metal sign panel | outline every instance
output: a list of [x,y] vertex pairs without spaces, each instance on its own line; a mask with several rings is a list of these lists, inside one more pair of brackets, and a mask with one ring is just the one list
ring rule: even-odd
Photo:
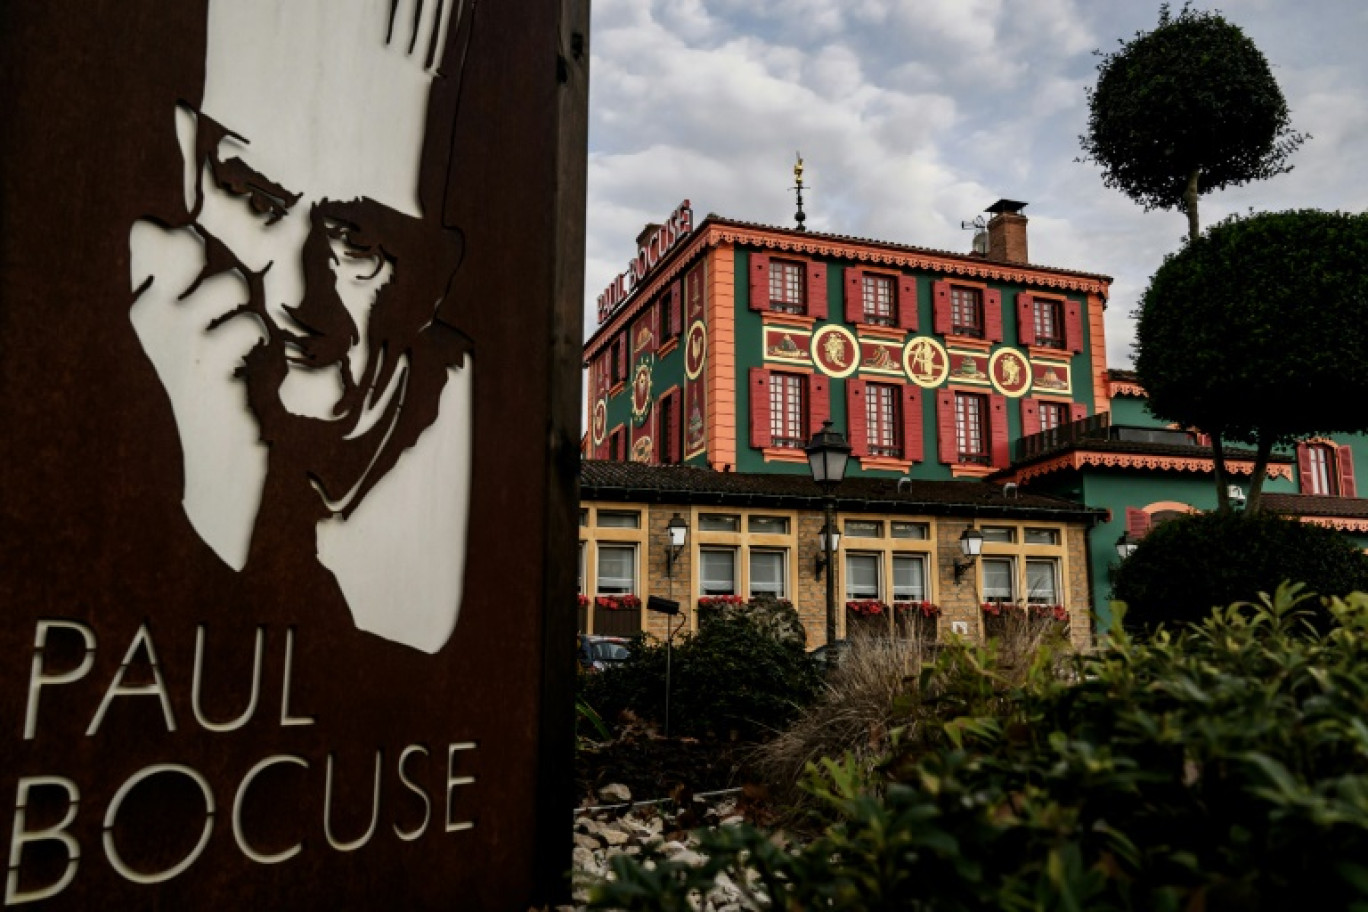
[[215,0],[194,4],[87,0],[6,7],[3,13],[3,267],[0,271],[0,600],[0,830],[7,862],[2,904],[70,908],[519,908],[554,898],[569,861],[567,819],[573,662],[570,559],[575,525],[588,9],[574,1],[528,8],[501,0]]

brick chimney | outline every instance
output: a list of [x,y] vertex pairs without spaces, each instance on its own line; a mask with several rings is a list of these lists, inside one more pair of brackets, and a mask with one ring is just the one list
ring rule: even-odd
[[987,226],[988,244],[987,259],[1000,262],[1024,264],[1028,263],[1027,233],[1026,228],[1028,220],[1020,211],[1028,204],[1019,201],[1000,199],[986,210],[993,215]]

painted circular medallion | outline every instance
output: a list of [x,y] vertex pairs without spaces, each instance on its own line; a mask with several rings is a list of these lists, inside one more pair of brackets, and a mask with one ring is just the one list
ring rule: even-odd
[[1031,388],[1031,366],[1029,360],[1017,350],[1010,348],[1001,348],[993,354],[989,364],[989,375],[993,385],[997,390],[1006,396],[1016,398],[1024,395]]
[[859,347],[855,335],[846,327],[836,324],[829,324],[813,334],[810,344],[810,354],[818,369],[829,376],[837,378],[847,377],[855,372],[859,365]]
[[934,338],[927,336],[918,336],[908,341],[903,350],[903,368],[908,378],[914,383],[924,388],[933,388],[941,385],[947,378],[950,368],[950,359],[944,347]]

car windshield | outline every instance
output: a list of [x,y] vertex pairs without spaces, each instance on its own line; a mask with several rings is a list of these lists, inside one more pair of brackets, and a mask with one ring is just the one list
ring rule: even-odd
[[625,661],[629,656],[629,651],[621,644],[606,642],[600,642],[593,645],[593,654],[595,659],[605,661]]

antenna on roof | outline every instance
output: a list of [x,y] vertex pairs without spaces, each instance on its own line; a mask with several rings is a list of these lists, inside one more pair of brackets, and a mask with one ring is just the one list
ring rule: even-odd
[[962,230],[975,230],[972,248],[974,254],[985,257],[989,248],[989,243],[986,220],[980,215],[970,222],[962,221],[961,226]]
[[796,152],[796,160],[793,170],[795,181],[795,185],[792,189],[796,191],[797,209],[795,216],[798,231],[806,231],[804,223],[806,218],[803,208],[803,176],[804,164],[800,152]]

